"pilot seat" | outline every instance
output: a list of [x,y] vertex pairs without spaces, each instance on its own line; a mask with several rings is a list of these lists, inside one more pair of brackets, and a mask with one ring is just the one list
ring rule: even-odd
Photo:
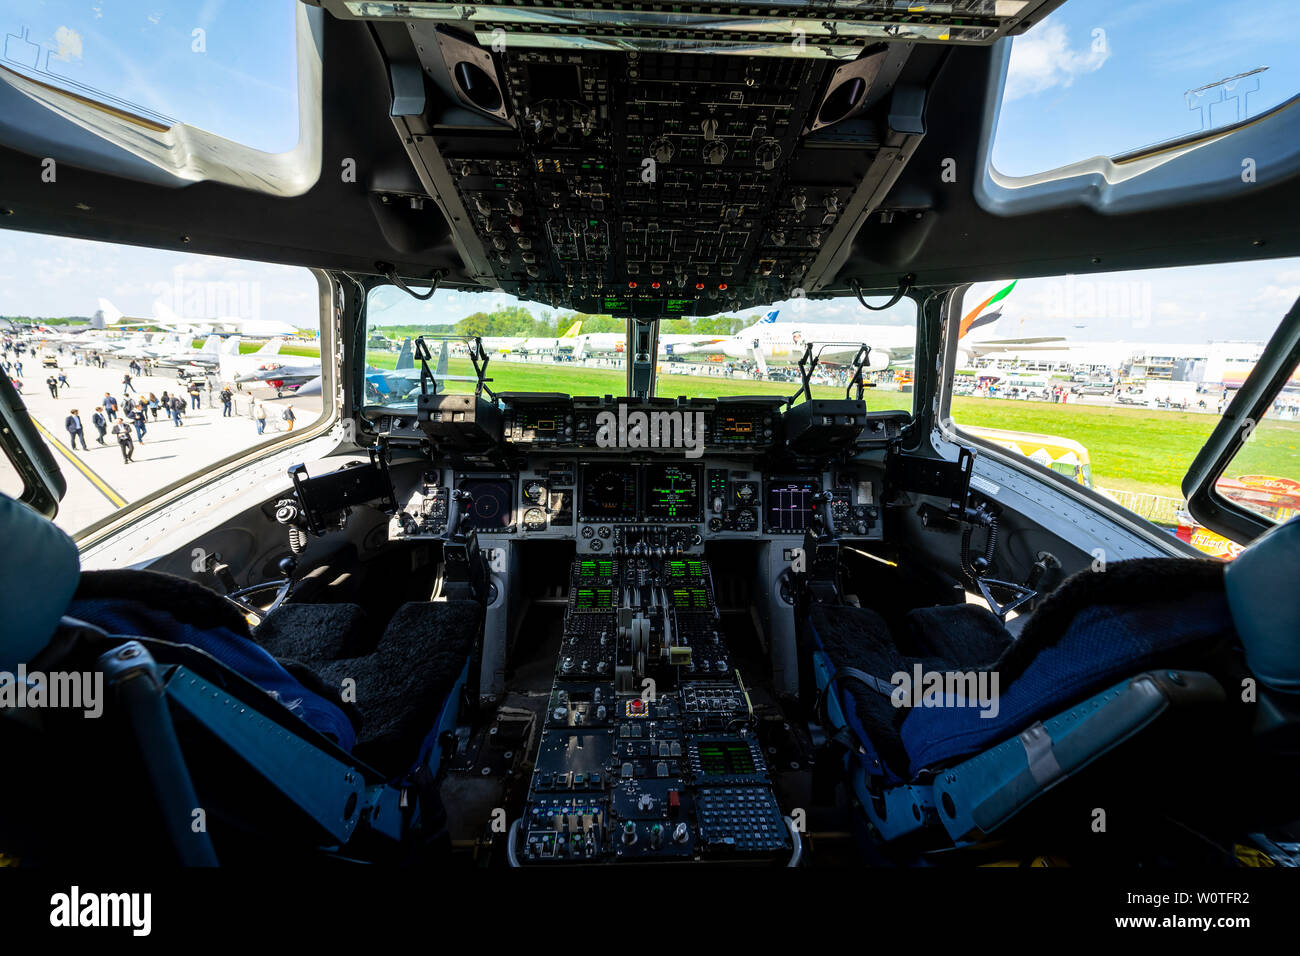
[[270,846],[371,858],[423,859],[447,850],[436,783],[444,745],[453,735],[482,621],[482,607],[474,601],[420,602],[400,606],[378,638],[369,636],[359,607],[282,604],[251,632],[243,610],[195,581],[144,570],[80,571],[77,547],[65,533],[22,503],[0,495],[0,535],[9,552],[0,564],[0,671],[26,684],[74,673],[102,686],[100,719],[85,716],[86,709],[0,708],[0,740],[27,780],[0,799],[0,853],[30,863],[121,852],[122,829],[130,829],[134,855],[151,853],[186,864],[217,863],[216,845],[255,858]]
[[[1284,806],[1270,807],[1266,770],[1247,783],[1231,772],[1235,757],[1250,753],[1259,769],[1286,739],[1292,747],[1300,733],[1300,601],[1292,584],[1300,559],[1300,518],[1266,533],[1229,565],[1210,559],[1154,558],[1111,563],[1104,572],[1083,571],[1067,579],[1018,624],[1016,635],[984,606],[960,605],[914,609],[896,631],[873,609],[830,603],[811,604],[804,639],[816,683],[819,721],[830,731],[871,829],[871,844],[943,852],[980,847],[1017,831],[1010,823],[1041,797],[1069,782],[1081,804],[1095,814],[1102,783],[1122,780],[1101,808],[1146,799],[1152,787],[1134,788],[1120,775],[1076,779],[1091,763],[1119,750],[1136,774],[1153,772],[1169,784],[1171,804],[1193,804],[1219,819],[1288,817]],[[1165,750],[1152,727],[1161,727],[1176,743]]]

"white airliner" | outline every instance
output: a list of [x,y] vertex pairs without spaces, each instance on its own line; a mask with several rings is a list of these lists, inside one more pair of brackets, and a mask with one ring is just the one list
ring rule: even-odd
[[236,333],[255,338],[281,336],[295,336],[299,331],[297,327],[287,322],[267,319],[246,319],[230,316],[226,316],[194,320],[182,318],[163,302],[157,300],[154,304],[155,316],[160,320],[157,324],[165,328],[184,329],[203,332],[210,331],[229,333]]
[[575,321],[563,334],[548,337],[494,336],[482,338],[483,347],[490,352],[501,353],[517,353],[529,355],[538,355],[555,354],[570,348],[576,350],[582,321]]
[[153,318],[146,319],[139,318],[123,322],[128,318],[106,298],[98,298],[107,329],[122,324],[131,325],[144,324],[157,326],[172,332],[182,332],[192,334],[207,334],[213,332],[228,334],[235,333],[255,338],[297,335],[298,329],[294,325],[279,320],[259,319],[247,319],[231,316],[197,319],[182,318],[162,301],[155,301]]
[[[773,309],[759,321],[730,336],[660,335],[660,356],[701,360],[721,356],[731,359],[752,359],[764,372],[768,361],[785,364],[798,363],[810,343],[823,362],[844,362],[850,360],[864,343],[870,346],[869,369],[912,365],[916,336],[915,325],[840,324],[812,322],[778,322],[779,310]],[[959,365],[968,365],[975,358],[995,352],[1068,348],[1062,336],[995,338],[991,334],[1002,312],[983,313],[985,308],[1005,298],[1015,288],[1015,281],[979,304],[963,318],[960,326]],[[620,350],[623,337],[619,332],[580,336],[583,351],[602,352]]]

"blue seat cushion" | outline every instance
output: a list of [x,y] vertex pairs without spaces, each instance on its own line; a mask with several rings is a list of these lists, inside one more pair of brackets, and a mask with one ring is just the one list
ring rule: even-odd
[[900,729],[913,778],[924,769],[933,769],[981,751],[1017,733],[1033,723],[1121,679],[1155,666],[1195,668],[1209,651],[1236,635],[1223,589],[1211,589],[1177,598],[1137,604],[1095,605],[1078,610],[1060,637],[1042,644],[1026,663],[1009,653],[992,669],[1000,674],[997,716],[983,717],[979,707],[912,707]]
[[134,570],[85,571],[67,614],[116,635],[139,636],[196,647],[267,691],[315,730],[334,739],[342,749],[350,751],[356,742],[356,730],[343,708],[303,684],[263,648],[251,639],[246,621],[236,607],[212,591],[192,581],[158,572]]
[[4,544],[0,558],[0,671],[13,673],[20,663],[26,664],[49,643],[77,587],[79,571],[79,557],[76,545],[68,535],[29,506],[0,494],[0,541]]

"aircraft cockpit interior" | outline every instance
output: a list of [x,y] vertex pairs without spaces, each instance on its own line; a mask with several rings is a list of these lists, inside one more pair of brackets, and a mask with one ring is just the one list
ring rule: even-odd
[[[965,426],[963,409],[997,386],[989,351],[1064,345],[1032,329],[988,339],[967,290],[995,280],[1260,261],[1300,254],[1296,99],[1233,126],[1035,177],[1001,175],[988,159],[1014,46],[1077,2],[827,3],[403,3],[311,0],[281,4],[295,44],[296,146],[276,154],[59,85],[41,71],[0,64],[0,227],[10,231],[309,268],[319,331],[221,377],[196,415],[242,414],[240,438],[205,471],[109,509],[103,489],[86,492],[105,515],[72,536],[57,516],[60,496],[110,472],[51,433],[41,392],[0,375],[0,444],[20,481],[0,501],[0,673],[86,674],[104,686],[102,719],[18,705],[27,677],[0,684],[0,743],[11,783],[0,797],[0,861],[55,867],[116,858],[127,831],[136,865],[395,864],[565,872],[612,865],[640,874],[726,868],[1069,866],[1104,870],[1300,865],[1299,517],[1277,505],[1267,518],[1216,485],[1261,419],[1291,399],[1300,353],[1300,291],[1269,297],[1270,333],[1218,416],[1203,415],[1193,460],[1165,465],[1198,529],[1234,541],[1232,560],[1210,557],[1121,498],[1062,473],[1066,465],[1114,467],[1096,448],[1139,391],[1105,382],[1108,414],[1086,421],[1088,374],[1020,386],[1055,395],[1077,450],[1026,456]],[[154,413],[140,440],[208,441]],[[16,322],[0,334],[33,346],[54,333]],[[274,411],[292,397],[300,411],[269,428],[256,388]],[[104,783],[91,805],[66,776]],[[241,355],[211,340],[214,362]]]

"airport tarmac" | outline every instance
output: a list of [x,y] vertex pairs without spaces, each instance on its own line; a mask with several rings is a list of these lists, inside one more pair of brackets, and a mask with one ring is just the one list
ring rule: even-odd
[[[174,369],[158,369],[150,376],[132,376],[133,390],[145,393],[180,392],[188,404],[179,428],[160,410],[156,421],[151,414],[143,442],[135,442],[132,462],[126,463],[111,429],[100,446],[91,418],[107,391],[123,406],[122,381],[129,360],[109,358],[105,369],[73,364],[70,351],[58,357],[70,384],[53,399],[44,380],[59,370],[41,368],[38,356],[24,361],[23,400],[55,457],[69,486],[54,523],[73,534],[111,513],[217,461],[283,433],[282,408],[292,404],[296,418],[294,429],[308,428],[320,415],[321,396],[275,399],[273,388],[236,391],[232,417],[223,417],[219,395],[222,385],[214,377],[212,393],[204,391],[199,409],[192,409]],[[79,411],[85,430],[87,450],[73,449],[63,421],[74,407]],[[253,398],[262,398],[267,408],[266,437],[258,436],[252,414]]]

